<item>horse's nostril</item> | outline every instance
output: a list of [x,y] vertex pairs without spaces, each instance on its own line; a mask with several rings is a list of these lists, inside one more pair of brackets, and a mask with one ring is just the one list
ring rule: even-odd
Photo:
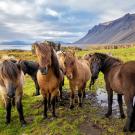
[[9,98],[13,98],[15,95],[15,93],[9,93],[7,94]]

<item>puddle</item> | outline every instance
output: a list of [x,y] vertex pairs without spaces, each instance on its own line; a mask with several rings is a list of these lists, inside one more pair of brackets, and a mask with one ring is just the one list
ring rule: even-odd
[[[96,92],[96,96],[98,104],[100,104],[100,106],[106,109],[107,112],[108,102],[108,98],[107,100],[108,96],[106,90],[102,88],[98,88]],[[117,100],[117,94],[115,93],[113,93],[113,101],[112,108],[114,115],[115,113],[115,117],[116,117],[120,116],[119,111],[119,106]],[[126,108],[124,101],[123,99],[123,105],[124,111]]]

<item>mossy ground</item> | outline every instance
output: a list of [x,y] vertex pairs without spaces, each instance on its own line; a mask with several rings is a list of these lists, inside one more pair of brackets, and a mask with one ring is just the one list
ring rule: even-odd
[[[90,99],[85,99],[82,108],[78,108],[76,104],[75,109],[71,110],[69,108],[69,98],[64,100],[62,104],[58,103],[56,111],[58,118],[54,119],[52,119],[51,114],[51,112],[49,112],[49,118],[45,120],[43,120],[43,115],[42,96],[32,96],[35,91],[34,84],[30,77],[29,76],[25,76],[24,94],[23,99],[23,105],[25,118],[27,122],[27,126],[24,128],[21,127],[18,117],[18,114],[15,107],[12,110],[12,119],[11,124],[7,125],[5,123],[5,111],[2,103],[1,101],[0,110],[0,135],[32,135],[45,135],[43,134],[50,135],[74,135],[85,134],[89,132],[82,129],[80,128],[87,127],[88,122],[92,123],[92,125],[100,131],[101,131],[103,135],[125,135],[122,131],[123,125],[124,127],[125,120],[119,119],[112,116],[109,120],[103,116],[106,111],[98,105],[93,102],[95,102],[94,97]],[[120,48],[122,49],[118,49],[104,50],[106,49],[99,50],[79,51],[76,52],[77,55],[82,56],[85,54],[90,53],[99,52],[112,53],[112,55],[121,59],[125,61],[131,60],[135,60],[135,48]],[[36,58],[37,57],[33,56],[31,52],[7,51],[8,52],[2,51],[0,51],[0,56],[5,55],[12,55],[18,58],[23,59],[35,60]],[[87,86],[87,90],[86,90],[89,95],[96,92],[96,88],[100,88],[104,87],[104,81],[103,76],[104,75],[100,74],[99,78],[96,82],[95,87],[92,88],[92,91],[89,91]],[[63,88],[65,94],[69,93],[70,92],[69,88],[68,81],[66,78],[65,84]],[[132,133],[128,133],[129,135]]]

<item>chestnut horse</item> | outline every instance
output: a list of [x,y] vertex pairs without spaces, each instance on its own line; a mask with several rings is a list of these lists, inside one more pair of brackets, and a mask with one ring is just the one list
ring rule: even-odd
[[48,110],[47,102],[49,106],[51,101],[51,103],[53,109],[52,113],[53,117],[56,117],[55,110],[55,103],[56,98],[59,94],[59,88],[62,82],[63,78],[63,74],[59,67],[59,65],[56,53],[52,46],[44,43],[39,43],[41,44],[36,43],[32,46],[34,47],[34,51],[38,59],[39,67],[39,69],[37,73],[37,77],[38,83],[39,84],[41,91],[42,96],[43,94],[44,102],[44,118],[47,118],[47,108]]
[[64,62],[66,75],[69,80],[70,90],[71,88],[71,93],[70,97],[71,95],[70,109],[74,108],[74,97],[75,91],[78,91],[78,101],[80,108],[82,105],[82,96],[85,97],[85,89],[87,81],[90,79],[91,75],[91,74],[89,66],[89,62],[85,60],[79,59],[77,58],[73,52],[66,52],[65,55],[65,60]]
[[134,131],[135,129],[135,107],[133,103],[133,99],[135,95],[135,61],[132,61],[124,63],[120,60],[116,58],[109,56],[106,54],[98,53],[94,53],[91,59],[91,66],[92,76],[97,78],[98,75],[100,71],[104,74],[105,84],[106,82],[106,88],[108,95],[108,112],[104,115],[107,117],[109,117],[112,113],[113,90],[114,91],[118,94],[118,100],[120,111],[121,117],[123,118],[125,117],[122,104],[122,95],[124,95],[125,102],[127,107],[127,120],[123,130],[126,131]]
[[10,60],[6,59],[8,60],[1,60],[0,65],[0,93],[4,102],[6,110],[6,123],[8,124],[10,123],[11,115],[11,109],[12,105],[11,102],[12,102],[14,106],[16,101],[16,105],[19,115],[20,121],[23,127],[26,123],[24,119],[23,113],[23,109],[21,100],[22,100],[23,89],[24,75],[21,69],[20,65],[15,63]]

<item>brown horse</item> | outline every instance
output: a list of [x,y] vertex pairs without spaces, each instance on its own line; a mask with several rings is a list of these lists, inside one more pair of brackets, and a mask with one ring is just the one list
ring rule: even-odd
[[23,89],[24,75],[20,67],[21,66],[17,64],[12,62],[11,60],[2,60],[0,63],[0,93],[5,104],[6,112],[6,123],[8,124],[10,123],[11,115],[11,108],[12,106],[11,101],[15,106],[15,102],[13,101],[16,101],[16,105],[19,115],[20,121],[23,127],[26,123],[24,119],[23,113],[23,109],[21,100],[22,100]]
[[[84,59],[88,61],[91,66],[91,60],[92,54],[90,53],[85,55],[84,54],[83,59]],[[97,78],[94,78],[92,75],[91,77],[89,87],[90,91],[91,90],[91,86],[94,85],[95,82]]]
[[66,75],[69,80],[70,87],[71,91],[71,96],[70,109],[74,108],[74,95],[75,91],[78,91],[78,101],[80,108],[82,105],[82,94],[84,98],[85,96],[85,89],[87,81],[90,79],[91,74],[89,66],[89,62],[85,60],[79,59],[76,57],[74,53],[70,52],[66,52],[65,55],[65,60],[64,62]]
[[39,65],[39,69],[37,73],[37,78],[41,91],[42,96],[43,94],[44,102],[44,118],[47,118],[47,108],[48,110],[47,104],[47,102],[50,107],[50,100],[53,109],[52,114],[55,118],[56,117],[55,110],[55,102],[56,98],[59,94],[59,87],[61,84],[63,79],[63,75],[59,67],[58,59],[57,58],[56,53],[52,46],[44,43],[40,43],[40,44],[35,43],[33,47],[36,55],[38,59]]
[[124,131],[134,131],[135,129],[135,107],[133,104],[133,99],[135,95],[135,61],[132,61],[124,63],[120,60],[102,53],[95,53],[94,55],[93,53],[91,65],[92,76],[97,77],[99,72],[103,72],[106,85],[106,89],[108,94],[108,111],[105,116],[108,117],[112,114],[112,105],[113,91],[115,91],[118,95],[118,100],[120,111],[121,117],[124,118],[125,116],[123,111],[122,102],[122,95],[124,95],[125,102],[127,107],[127,119],[126,123],[124,127]]

